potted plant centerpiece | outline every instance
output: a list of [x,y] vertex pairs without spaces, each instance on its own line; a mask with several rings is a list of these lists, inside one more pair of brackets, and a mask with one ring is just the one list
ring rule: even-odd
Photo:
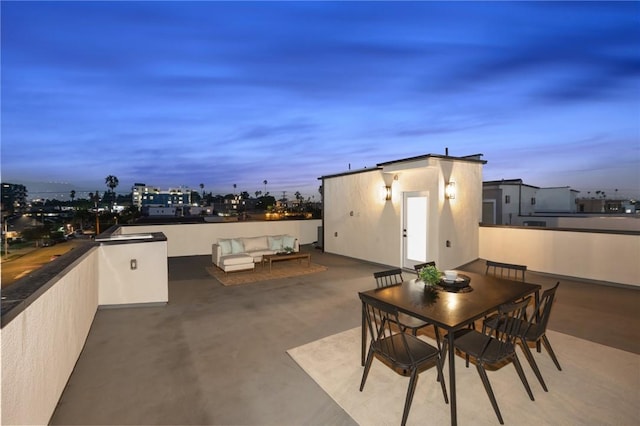
[[286,254],[290,254],[294,252],[294,251],[293,247],[290,247],[288,246],[283,248],[283,253]]
[[440,282],[442,273],[435,266],[429,265],[421,269],[418,274],[419,275],[419,279],[425,283],[425,288],[432,288]]

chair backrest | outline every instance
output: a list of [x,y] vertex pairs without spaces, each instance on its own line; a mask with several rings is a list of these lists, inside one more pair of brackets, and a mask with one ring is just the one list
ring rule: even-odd
[[373,273],[378,288],[382,288],[402,283],[403,281],[402,270],[400,268],[383,271]]
[[360,293],[359,295],[364,307],[366,322],[369,334],[371,337],[371,345],[375,352],[383,356],[393,363],[403,363],[412,362],[413,358],[407,342],[407,334],[397,330],[396,326],[399,322],[399,316],[397,308]]
[[519,265],[493,261],[487,260],[486,263],[486,269],[485,274],[489,275],[493,275],[501,278],[513,280],[520,280],[525,283],[525,274],[527,269],[527,265]]
[[499,359],[507,355],[515,350],[515,342],[521,328],[525,314],[527,305],[530,303],[531,296],[520,301],[504,304],[499,307],[496,320],[489,322],[487,327],[484,332],[486,336],[494,336],[487,340],[480,356],[481,358],[485,356],[485,351],[492,350],[491,354],[487,354],[492,358]]
[[414,265],[414,269],[416,273],[419,273],[421,269],[427,266],[434,266],[435,268],[436,264],[435,261],[429,261],[431,262],[427,262]]
[[534,313],[530,319],[530,323],[537,326],[534,328],[536,336],[533,336],[537,339],[546,332],[546,330],[552,306],[555,299],[555,294],[560,282],[558,281],[555,286],[544,291],[541,297]]

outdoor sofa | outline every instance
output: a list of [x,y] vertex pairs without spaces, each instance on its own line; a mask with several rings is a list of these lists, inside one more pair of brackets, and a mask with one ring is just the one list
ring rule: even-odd
[[254,269],[256,263],[261,263],[264,255],[269,255],[288,251],[299,252],[299,244],[297,239],[290,235],[274,235],[272,236],[266,236],[235,238],[220,239],[212,245],[212,262],[219,268],[226,272]]

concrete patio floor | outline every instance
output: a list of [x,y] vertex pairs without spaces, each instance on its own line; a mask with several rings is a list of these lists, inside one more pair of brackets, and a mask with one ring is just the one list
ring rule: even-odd
[[[317,274],[226,288],[205,272],[211,256],[169,258],[169,304],[161,307],[101,309],[97,312],[87,342],[50,423],[54,425],[156,424],[245,425],[352,425],[356,423],[285,353],[289,349],[360,325],[360,303],[356,292],[375,287],[372,274],[385,266],[333,255],[306,246],[301,249],[311,251],[313,262],[327,266],[328,270]],[[640,353],[640,290],[600,285],[528,272],[527,279],[546,288],[561,282],[550,325],[553,330],[635,353]],[[476,261],[462,269],[484,273],[484,261]],[[354,392],[358,392],[358,383],[354,383]]]

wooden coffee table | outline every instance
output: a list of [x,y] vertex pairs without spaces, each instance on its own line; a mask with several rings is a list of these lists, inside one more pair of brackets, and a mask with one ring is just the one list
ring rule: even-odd
[[269,273],[272,269],[272,262],[291,260],[299,259],[301,264],[302,259],[306,259],[309,267],[310,265],[310,253],[306,252],[305,253],[297,252],[288,254],[284,253],[280,254],[264,255],[263,254],[262,263],[263,268],[268,261],[269,267]]

